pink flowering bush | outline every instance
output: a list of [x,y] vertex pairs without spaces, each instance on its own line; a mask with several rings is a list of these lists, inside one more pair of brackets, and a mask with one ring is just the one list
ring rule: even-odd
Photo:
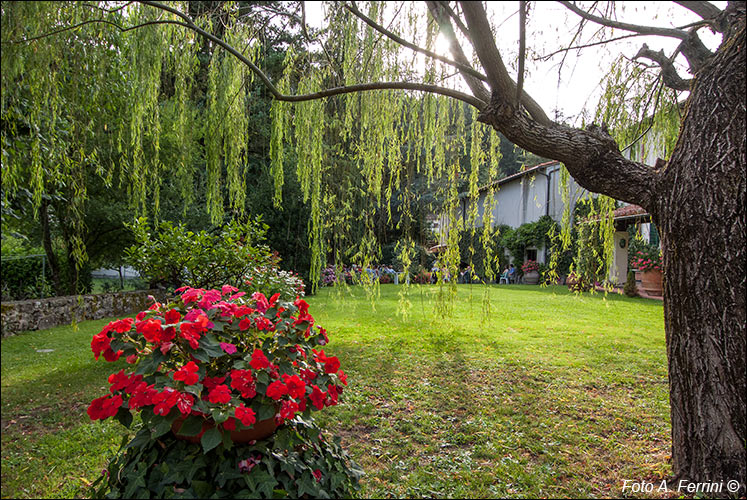
[[522,266],[522,270],[525,274],[534,271],[539,271],[539,265],[536,261],[532,260],[527,260]]
[[635,253],[631,260],[630,264],[633,269],[636,269],[642,272],[651,271],[662,271],[662,263],[660,250],[655,248],[646,248]]

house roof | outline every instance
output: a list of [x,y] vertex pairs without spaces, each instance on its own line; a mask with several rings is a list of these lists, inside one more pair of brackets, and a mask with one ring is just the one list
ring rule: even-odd
[[479,192],[481,192],[489,188],[489,187],[498,185],[499,186],[512,181],[521,177],[535,173],[540,170],[542,170],[550,166],[559,164],[559,162],[555,160],[550,160],[552,161],[545,162],[526,169],[498,180],[491,183],[478,188]]
[[648,212],[643,208],[637,205],[631,205],[633,204],[621,207],[617,209],[613,212],[613,216],[614,220],[621,220],[633,218],[637,218],[650,216]]

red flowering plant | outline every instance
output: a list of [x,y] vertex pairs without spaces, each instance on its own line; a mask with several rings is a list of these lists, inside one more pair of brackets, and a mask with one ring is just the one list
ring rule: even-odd
[[657,248],[645,248],[645,249],[637,251],[631,259],[631,267],[642,272],[651,271],[662,271],[661,251]]
[[527,260],[522,266],[522,270],[524,273],[528,273],[534,271],[539,271],[539,265],[536,261],[532,260]]
[[[156,303],[135,317],[111,322],[92,339],[91,348],[96,358],[114,361],[122,357],[133,367],[132,371],[121,370],[109,376],[110,394],[93,400],[87,411],[92,420],[115,417],[126,426],[130,425],[133,412],[138,412],[154,438],[167,433],[177,418],[185,418],[179,434],[200,436],[204,454],[221,444],[230,449],[230,431],[252,428],[259,421],[274,419],[276,424],[290,423],[296,416],[308,416],[310,412],[337,404],[347,380],[337,357],[329,355],[319,348],[329,343],[325,329],[316,325],[305,300],[278,303],[278,293],[269,298],[259,292],[250,297],[226,284],[220,291],[181,287],[174,301],[167,304]],[[207,420],[216,425],[205,431],[202,424]]]

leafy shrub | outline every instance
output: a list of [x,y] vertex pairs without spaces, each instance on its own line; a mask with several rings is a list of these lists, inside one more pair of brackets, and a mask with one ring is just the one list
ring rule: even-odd
[[635,274],[632,270],[628,272],[626,282],[624,286],[623,291],[628,297],[636,297],[639,295],[635,278]]
[[252,268],[271,265],[270,249],[263,244],[268,227],[259,220],[249,220],[245,223],[233,222],[211,233],[203,230],[196,233],[189,231],[181,224],[176,225],[164,220],[152,233],[145,218],[139,218],[130,227],[134,233],[137,244],[125,250],[126,260],[152,287],[178,288],[186,284],[198,288],[214,288],[226,283],[236,286],[242,283],[244,277]]
[[143,428],[129,444],[123,445],[115,459],[108,466],[106,472],[94,485],[93,498],[224,498],[349,498],[359,489],[358,480],[363,473],[349,458],[340,445],[339,438],[330,441],[312,422],[301,421],[293,428],[280,429],[274,436],[251,445],[237,445],[228,450],[216,448],[203,455],[200,445],[177,439],[168,433],[156,439],[150,439],[150,431]]
[[266,265],[258,266],[250,269],[244,276],[239,290],[246,291],[250,296],[254,293],[259,292],[268,297],[278,293],[281,301],[292,301],[298,297],[304,297],[305,293],[305,285],[303,280],[296,272],[281,270],[278,266],[280,260],[275,252],[271,257],[270,262]]
[[[360,475],[338,445],[326,442],[312,421],[311,412],[337,404],[348,380],[337,358],[314,349],[329,342],[325,330],[315,325],[304,300],[280,303],[257,292],[249,301],[235,288],[225,284],[221,290],[182,288],[180,297],[168,304],[156,304],[136,316],[109,323],[91,342],[93,354],[114,362],[122,356],[136,369],[129,374],[122,370],[109,376],[110,394],[93,400],[87,411],[92,420],[115,417],[128,428],[132,422],[132,411],[141,412],[142,429],[109,465],[110,474],[97,493],[115,497],[180,496],[186,497],[219,495],[228,497],[262,495],[300,496],[335,492],[338,496],[349,496]],[[280,426],[276,434],[262,441],[234,446],[230,432],[250,429],[264,421]],[[179,417],[183,420],[177,434],[197,437],[200,443],[186,444],[175,441],[172,426]]]

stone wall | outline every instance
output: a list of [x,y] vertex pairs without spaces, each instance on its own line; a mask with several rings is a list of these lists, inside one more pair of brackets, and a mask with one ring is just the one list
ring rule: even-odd
[[81,305],[77,296],[67,296],[28,300],[3,302],[1,306],[2,336],[4,337],[24,331],[43,329],[72,323],[73,319],[80,321],[128,315],[147,309],[152,303],[148,296],[154,296],[157,300],[163,301],[167,298],[164,290],[145,290],[91,295],[83,295]]

